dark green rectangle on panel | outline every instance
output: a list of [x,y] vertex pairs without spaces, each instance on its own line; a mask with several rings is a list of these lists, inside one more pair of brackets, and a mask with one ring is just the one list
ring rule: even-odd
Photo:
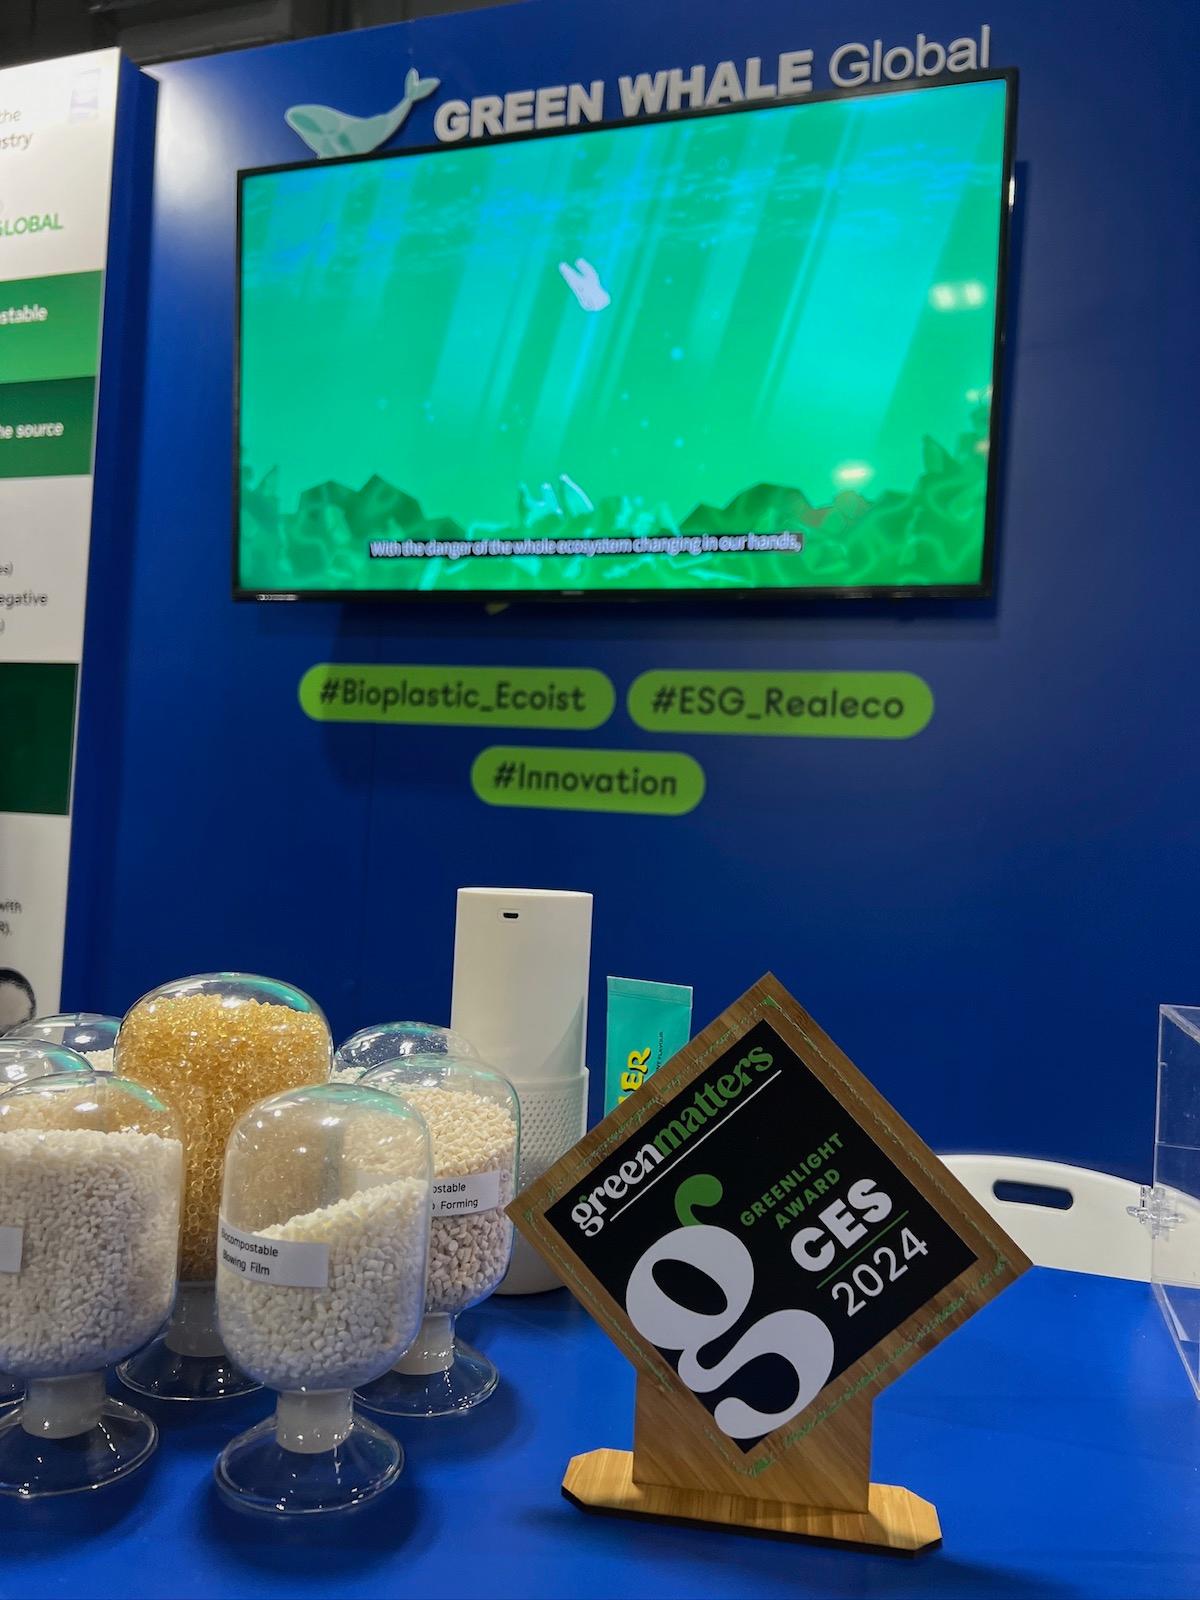
[[69,809],[77,669],[74,664],[42,663],[0,663],[0,812],[66,815]]
[[95,377],[82,377],[52,381],[0,384],[0,478],[87,475],[91,470]]
[[103,273],[97,271],[0,282],[0,384],[94,376],[98,369],[102,283]]

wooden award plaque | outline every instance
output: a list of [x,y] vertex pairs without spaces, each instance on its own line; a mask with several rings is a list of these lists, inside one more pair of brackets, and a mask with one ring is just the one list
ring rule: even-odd
[[876,1395],[1026,1270],[1029,1261],[781,985],[767,975],[511,1203],[511,1218],[638,1370],[633,1450],[596,1449],[569,1462],[562,1490],[582,1508],[914,1552],[941,1540],[936,1509],[907,1489],[870,1482],[871,1410]]

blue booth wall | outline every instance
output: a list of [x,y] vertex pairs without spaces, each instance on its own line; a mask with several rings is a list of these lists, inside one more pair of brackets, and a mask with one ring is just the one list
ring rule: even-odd
[[[1021,1151],[1145,1175],[1151,1150],[1157,1004],[1200,996],[1194,924],[1200,889],[1195,820],[1200,754],[1195,728],[1200,538],[1194,513],[1200,143],[1194,80],[1200,25],[1196,0],[1062,0],[813,3],[809,0],[530,1],[526,4],[161,67],[140,469],[129,595],[114,561],[109,602],[129,601],[129,633],[109,665],[125,688],[110,734],[115,819],[74,873],[66,1004],[121,1010],[155,983],[194,971],[237,967],[289,978],[318,996],[339,1035],[383,1017],[447,1015],[455,888],[474,883],[586,888],[596,893],[591,1064],[600,1078],[605,973],[693,982],[699,1025],[771,967],[936,1147]],[[306,156],[282,115],[290,104],[318,101],[367,115],[395,102],[409,64],[443,79],[439,99],[814,48],[817,67],[843,41],[974,35],[989,22],[992,64],[1020,68],[1019,202],[996,600],[955,604],[481,608],[234,604],[229,553],[236,170]],[[319,660],[596,666],[615,680],[619,708],[599,734],[508,735],[523,742],[689,750],[707,770],[707,798],[685,819],[489,809],[472,796],[467,774],[487,730],[317,725],[298,709],[298,679]],[[929,680],[937,706],[929,728],[907,742],[646,736],[627,720],[623,691],[647,667],[910,670]],[[432,101],[417,107],[397,143],[430,141]]]

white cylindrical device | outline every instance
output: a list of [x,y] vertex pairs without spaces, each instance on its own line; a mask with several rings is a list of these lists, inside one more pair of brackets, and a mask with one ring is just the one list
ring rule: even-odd
[[[520,1188],[541,1175],[586,1132],[588,1076],[585,1061],[592,908],[592,895],[583,892],[529,889],[467,888],[458,890],[453,982],[451,1027],[471,1041],[484,1060],[513,1082],[520,1102]],[[559,1279],[520,1235],[516,1238],[510,1267],[496,1293],[529,1294],[559,1287]]]

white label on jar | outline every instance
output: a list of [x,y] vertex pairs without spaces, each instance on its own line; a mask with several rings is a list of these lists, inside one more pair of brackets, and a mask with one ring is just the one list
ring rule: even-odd
[[23,1227],[0,1226],[0,1272],[9,1273],[19,1273],[21,1269],[21,1262],[23,1246]]
[[432,1215],[433,1219],[481,1213],[497,1209],[500,1204],[501,1172],[493,1171],[462,1176],[435,1179],[432,1186]]
[[222,1266],[239,1273],[248,1280],[271,1285],[320,1289],[328,1287],[328,1245],[324,1243],[279,1240],[237,1230],[221,1218],[220,1225],[220,1261]]

